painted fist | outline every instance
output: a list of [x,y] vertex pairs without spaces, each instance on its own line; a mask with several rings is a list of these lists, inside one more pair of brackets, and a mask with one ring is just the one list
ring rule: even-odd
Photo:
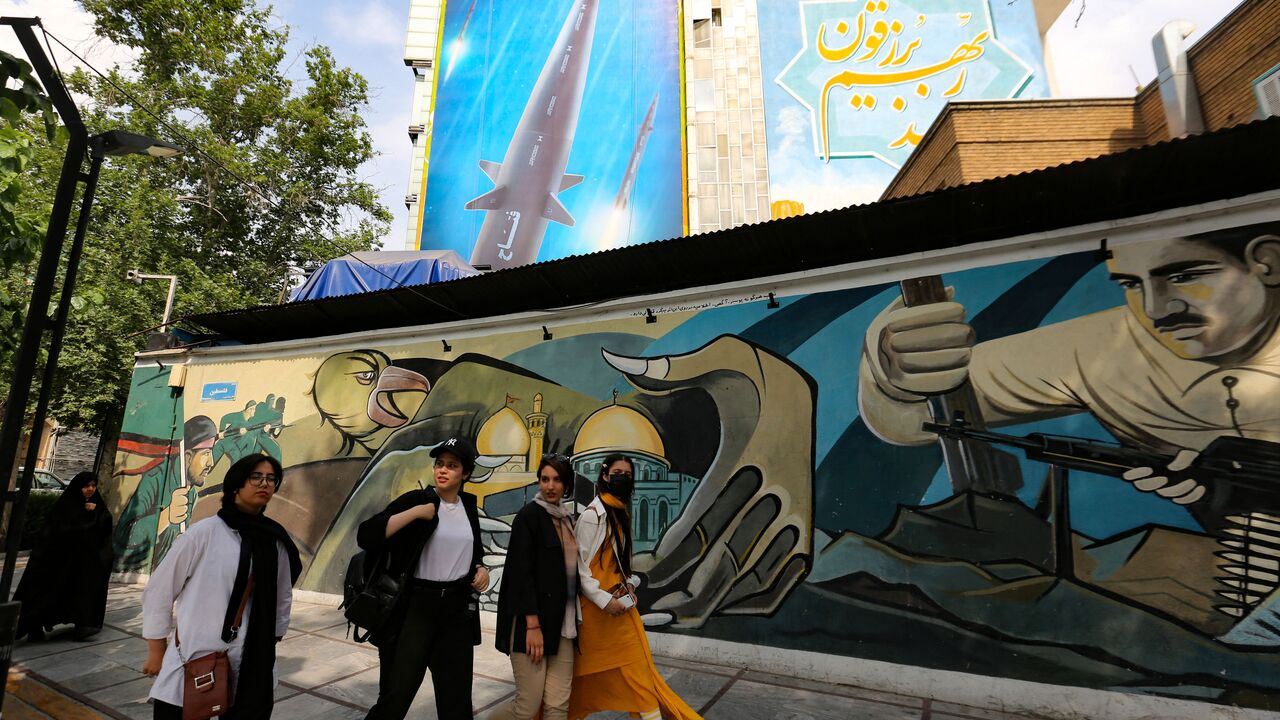
[[973,329],[966,321],[965,308],[958,303],[947,301],[907,308],[899,297],[873,321],[868,329],[865,342],[865,351],[880,389],[891,396],[904,401],[918,400],[919,396],[939,395],[956,389],[966,381],[975,335]]

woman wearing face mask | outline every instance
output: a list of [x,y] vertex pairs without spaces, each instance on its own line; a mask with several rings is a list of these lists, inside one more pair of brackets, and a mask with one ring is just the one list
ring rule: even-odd
[[232,704],[225,717],[237,720],[268,720],[272,714],[275,685],[275,645],[287,632],[290,619],[293,585],[302,569],[298,551],[283,527],[263,514],[284,480],[280,463],[270,456],[254,455],[237,460],[227,471],[223,484],[222,506],[215,516],[195,522],[175,541],[152,574],[143,595],[143,637],[147,638],[149,653],[142,672],[156,678],[152,690],[154,720],[180,720],[183,716],[184,662],[215,652],[227,652],[233,680]]
[[577,547],[571,515],[563,503],[573,492],[574,472],[567,456],[556,454],[544,455],[538,469],[539,494],[518,513],[513,521],[498,604],[496,648],[510,656],[516,687],[516,698],[490,715],[490,720],[528,720],[535,717],[541,708],[543,720],[563,720],[567,713],[573,673],[574,639],[577,635]]
[[476,594],[488,588],[489,574],[484,565],[476,497],[461,490],[474,469],[476,452],[468,439],[453,436],[430,451],[434,459],[434,488],[408,491],[391,502],[386,509],[365,521],[358,527],[357,542],[369,555],[369,562],[380,563],[385,558],[390,576],[410,576],[407,592],[402,592],[387,624],[394,637],[376,634],[370,639],[379,649],[380,673],[378,698],[365,720],[401,720],[406,716],[429,667],[431,671],[438,719],[449,720],[472,717],[472,675],[474,646],[480,644],[481,634]]
[[626,711],[645,720],[664,718],[684,720],[700,717],[670,689],[655,668],[641,618],[635,606],[634,586],[637,581],[631,572],[632,539],[629,506],[634,487],[633,464],[624,454],[612,454],[603,459],[596,497],[582,514],[577,524],[578,562],[581,593],[582,622],[579,628],[580,655],[575,662],[569,717],[576,720],[601,711]]
[[92,472],[81,472],[75,476],[56,501],[48,517],[45,538],[30,557],[14,598],[23,602],[16,635],[36,641],[44,638],[43,628],[63,623],[75,623],[75,640],[85,640],[99,632],[103,622],[113,555],[111,542],[112,518],[97,490],[97,478]]

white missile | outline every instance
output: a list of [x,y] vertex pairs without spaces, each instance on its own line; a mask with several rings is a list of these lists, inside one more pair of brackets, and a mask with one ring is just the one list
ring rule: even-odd
[[582,182],[583,175],[564,174],[576,129],[586,81],[597,16],[598,0],[574,0],[559,34],[538,77],[501,164],[481,159],[479,166],[496,187],[467,203],[465,209],[487,211],[471,257],[472,266],[486,265],[495,270],[535,262],[549,221],[573,227],[575,220],[558,198],[559,193]]
[[638,132],[624,177],[614,203],[614,208],[620,210],[625,209],[629,203],[629,198],[634,185],[639,165],[643,156],[648,139],[654,128],[654,121],[659,95],[655,94]]

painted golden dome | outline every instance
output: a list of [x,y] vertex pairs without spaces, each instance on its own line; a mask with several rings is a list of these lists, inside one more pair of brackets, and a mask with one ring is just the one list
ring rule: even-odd
[[595,412],[584,421],[574,441],[574,455],[604,450],[613,451],[639,451],[662,458],[666,455],[663,442],[655,427],[640,412],[625,406],[613,404]]
[[530,435],[523,418],[510,407],[506,406],[489,417],[482,426],[478,434],[476,442],[477,451],[482,455],[499,456],[522,456],[527,454],[530,446]]

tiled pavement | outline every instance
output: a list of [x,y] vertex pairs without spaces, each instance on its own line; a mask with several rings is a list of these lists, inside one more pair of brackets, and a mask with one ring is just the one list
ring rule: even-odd
[[[146,699],[152,682],[139,672],[147,651],[141,635],[141,586],[111,585],[104,631],[87,643],[71,641],[67,627],[39,643],[19,642],[15,649],[4,718],[71,719],[67,698],[86,707],[79,717],[140,718],[153,717]],[[657,665],[671,687],[704,717],[740,720],[788,719],[893,720],[1016,720],[1029,717],[826,683],[820,683],[737,668],[656,657]],[[338,608],[295,601],[291,630],[277,650],[281,678],[273,720],[357,720],[376,699],[378,678],[376,649],[346,638],[346,624]],[[512,696],[514,689],[508,658],[493,649],[492,633],[486,631],[486,642],[477,648],[473,698],[479,718]],[[436,718],[429,680],[417,695],[410,718]],[[623,713],[606,713],[593,718],[625,718]],[[40,705],[51,697],[65,704]]]

